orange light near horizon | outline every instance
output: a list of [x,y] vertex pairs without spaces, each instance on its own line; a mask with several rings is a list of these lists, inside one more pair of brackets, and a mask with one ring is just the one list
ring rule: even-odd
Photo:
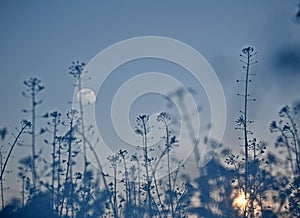
[[240,191],[239,195],[236,195],[238,196],[234,199],[233,204],[233,205],[242,209],[244,209],[246,207],[247,201],[245,194],[243,191]]

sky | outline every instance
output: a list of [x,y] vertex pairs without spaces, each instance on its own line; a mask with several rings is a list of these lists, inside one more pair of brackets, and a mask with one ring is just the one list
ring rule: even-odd
[[[250,106],[250,118],[256,121],[252,128],[255,135],[271,144],[276,139],[267,131],[270,121],[276,119],[279,108],[286,104],[291,104],[299,100],[300,83],[300,24],[293,21],[299,1],[293,0],[255,1],[239,1],[233,0],[217,1],[124,1],[8,1],[0,0],[0,64],[1,68],[0,93],[1,110],[0,125],[8,128],[10,133],[14,133],[21,120],[29,117],[21,112],[21,109],[28,108],[30,104],[21,94],[24,88],[23,81],[33,77],[39,77],[46,88],[39,96],[45,101],[39,108],[40,113],[58,110],[64,114],[70,109],[73,96],[75,79],[67,73],[72,61],[78,60],[88,63],[99,53],[110,46],[121,41],[135,37],[150,36],[168,37],[185,43],[195,49],[207,60],[214,70],[224,90],[227,108],[227,120],[223,143],[230,147],[238,146],[238,132],[234,130],[234,122],[240,113],[242,100],[235,94],[242,90],[242,86],[234,81],[244,77],[239,56],[241,49],[247,46],[253,46],[258,53],[255,58],[259,62],[250,69],[256,74],[250,87],[251,95],[258,100]],[[126,64],[113,72],[107,80],[101,96],[97,96],[96,111],[102,111],[96,114],[97,122],[110,122],[105,114],[111,101],[112,96],[121,85],[131,77],[143,72],[164,72],[175,77],[186,86],[198,86],[191,77],[181,73],[185,70],[166,62],[155,60],[146,60]],[[137,99],[131,110],[131,121],[139,111],[154,113],[166,108],[158,97],[153,95]],[[205,111],[209,111],[209,106],[202,89],[199,87],[199,96],[196,100]],[[24,151],[18,146],[14,152],[14,164]],[[14,138],[10,135],[2,144],[6,146]],[[110,132],[112,125],[106,128],[102,127],[102,131]],[[205,123],[206,112],[203,117]]]

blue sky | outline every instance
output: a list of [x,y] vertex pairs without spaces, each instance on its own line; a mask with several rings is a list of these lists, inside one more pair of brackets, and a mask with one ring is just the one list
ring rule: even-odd
[[[12,133],[24,115],[20,110],[29,106],[28,100],[23,98],[21,94],[23,87],[22,82],[32,76],[36,76],[42,80],[46,90],[39,96],[45,100],[39,109],[42,113],[59,109],[64,113],[71,107],[68,103],[72,98],[74,90],[73,84],[74,80],[68,73],[68,67],[74,59],[87,62],[104,49],[117,42],[134,37],[148,35],[170,37],[188,44],[198,51],[207,59],[214,69],[220,80],[224,90],[228,109],[228,120],[224,140],[224,144],[230,144],[236,140],[238,133],[234,131],[234,121],[239,114],[241,100],[235,94],[242,88],[234,82],[243,76],[239,59],[239,53],[244,46],[253,45],[258,52],[257,58],[259,63],[252,69],[257,75],[251,88],[253,96],[258,99],[250,113],[253,119],[261,120],[255,124],[254,129],[258,137],[270,139],[268,131],[269,122],[277,117],[277,112],[281,106],[292,103],[299,99],[299,93],[300,71],[299,67],[300,57],[300,25],[293,22],[292,18],[299,2],[295,0],[285,1],[280,0],[268,1],[254,0],[250,1],[136,1],[12,1],[1,1],[0,2],[0,64],[1,68],[0,93],[1,111],[0,126],[7,126]],[[293,57],[294,62],[282,61]]]
[[[0,96],[2,104],[1,111],[6,116],[1,116],[0,124],[13,128],[23,116],[19,109],[28,105],[25,99],[21,96],[22,87],[22,81],[34,75],[41,78],[47,89],[41,96],[47,99],[40,110],[50,110],[59,109],[63,111],[69,108],[68,102],[72,98],[73,92],[72,85],[74,81],[67,73],[67,68],[74,59],[88,62],[97,54],[105,48],[117,42],[133,37],[149,35],[155,35],[169,37],[185,42],[197,50],[208,60],[215,70],[221,81],[225,91],[230,113],[238,112],[233,102],[237,100],[235,93],[239,86],[233,82],[241,76],[240,66],[238,54],[245,45],[253,45],[259,53],[257,57],[260,62],[255,68],[258,74],[254,92],[258,92],[261,98],[271,98],[273,112],[281,105],[290,103],[296,99],[295,93],[297,89],[294,72],[300,69],[277,69],[273,61],[281,50],[299,48],[299,26],[291,21],[297,7],[297,1],[275,1],[269,2],[254,1],[250,2],[238,1],[191,1],[185,2],[181,1],[147,2],[131,1],[127,3],[122,2],[94,1],[85,2],[81,1],[59,1],[55,2],[41,1],[2,1],[0,22],[1,28],[0,57],[2,79]],[[265,83],[270,84],[268,93],[264,91]],[[279,88],[286,85],[290,86],[284,89]],[[299,78],[299,72],[295,77]]]

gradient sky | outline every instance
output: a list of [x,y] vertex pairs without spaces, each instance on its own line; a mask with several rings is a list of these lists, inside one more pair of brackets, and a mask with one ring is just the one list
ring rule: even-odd
[[[234,81],[243,77],[239,55],[242,48],[249,45],[254,46],[258,54],[255,58],[260,62],[252,68],[252,72],[257,74],[251,87],[251,94],[258,100],[250,109],[251,119],[258,120],[252,129],[258,138],[264,139],[271,144],[275,137],[270,137],[268,130],[270,121],[277,118],[277,113],[280,107],[286,104],[290,104],[300,99],[299,93],[300,89],[300,24],[294,23],[293,18],[299,1],[293,0],[285,1],[281,0],[265,1],[258,0],[250,1],[213,1],[122,1],[8,1],[0,0],[0,64],[1,68],[0,91],[1,112],[0,121],[0,126],[7,126],[11,133],[21,120],[26,117],[20,110],[29,106],[28,100],[22,97],[23,81],[33,76],[40,78],[47,89],[39,96],[45,100],[38,110],[42,113],[59,109],[64,114],[71,106],[67,103],[72,99],[74,90],[73,84],[74,80],[68,73],[68,66],[75,60],[87,62],[104,49],[113,44],[129,38],[148,35],[170,37],[186,43],[194,48],[206,58],[214,69],[220,80],[224,90],[228,109],[228,116],[227,127],[224,138],[224,144],[229,146],[236,141],[238,133],[234,131],[234,120],[238,117],[241,106],[241,100],[235,95],[242,87]],[[15,162],[21,152],[15,151]],[[11,141],[12,137],[8,137],[7,142]]]

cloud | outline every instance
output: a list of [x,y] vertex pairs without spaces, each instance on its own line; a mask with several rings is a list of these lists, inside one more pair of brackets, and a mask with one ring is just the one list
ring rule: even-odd
[[287,46],[289,47],[282,47],[277,50],[272,58],[272,62],[274,67],[281,72],[287,73],[292,75],[295,74],[300,74],[300,47],[294,46],[296,47]]

